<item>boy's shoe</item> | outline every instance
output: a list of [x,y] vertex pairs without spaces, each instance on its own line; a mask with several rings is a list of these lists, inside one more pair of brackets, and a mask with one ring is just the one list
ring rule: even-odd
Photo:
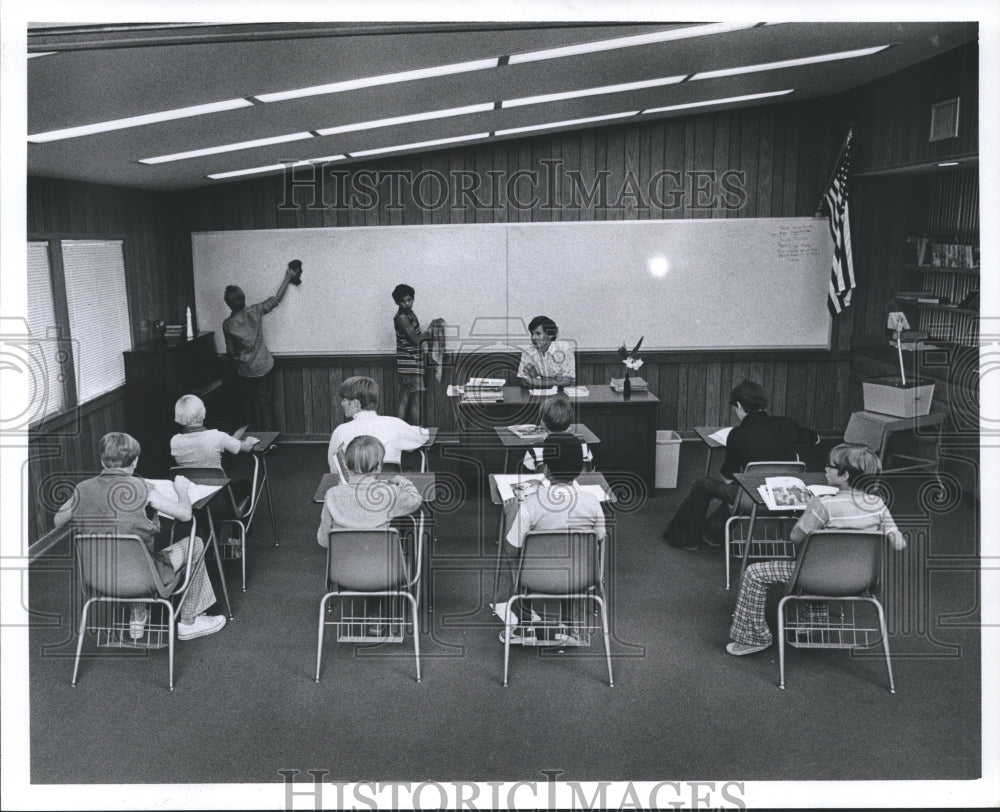
[[698,542],[691,543],[687,538],[683,538],[675,535],[669,528],[663,531],[662,538],[668,545],[676,549],[691,551],[698,550]]
[[131,606],[131,616],[129,626],[129,636],[131,640],[136,641],[141,640],[145,633],[145,629],[149,616],[149,612],[146,605],[139,604]]
[[726,648],[728,653],[735,656],[743,656],[759,652],[769,648],[770,644],[758,645],[752,645],[740,643],[735,641],[729,643]]
[[[534,629],[530,629],[523,630],[515,627],[510,629],[510,644],[523,644],[525,641],[534,642],[535,638]],[[505,640],[506,630],[499,632],[499,641],[504,644]]]
[[206,614],[202,614],[194,618],[191,623],[178,622],[177,627],[177,635],[179,640],[188,640],[207,635],[220,631],[226,624],[226,619],[223,615],[211,616]]

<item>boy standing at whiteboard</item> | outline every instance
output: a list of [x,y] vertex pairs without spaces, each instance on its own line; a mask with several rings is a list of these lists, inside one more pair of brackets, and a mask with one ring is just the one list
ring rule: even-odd
[[398,308],[393,320],[396,339],[397,373],[400,392],[398,411],[398,417],[415,426],[419,426],[421,422],[421,393],[425,390],[424,381],[424,369],[420,344],[430,339],[429,331],[421,332],[419,321],[412,309],[415,295],[414,287],[404,284],[399,284],[392,290],[392,297]]
[[259,303],[247,306],[244,292],[238,285],[229,285],[225,288],[224,299],[232,314],[222,323],[226,346],[226,354],[236,362],[248,423],[257,429],[275,429],[273,405],[273,374],[274,360],[264,341],[262,317],[280,305],[289,285],[301,275],[301,263],[294,269],[291,262],[276,293]]

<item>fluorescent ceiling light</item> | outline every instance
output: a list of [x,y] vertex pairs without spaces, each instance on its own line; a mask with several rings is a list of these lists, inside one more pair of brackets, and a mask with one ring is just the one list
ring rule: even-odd
[[354,90],[367,87],[397,83],[453,74],[469,72],[497,67],[498,58],[485,59],[465,62],[350,80],[266,94],[257,94],[253,97],[262,102],[269,103],[310,96],[330,94]]
[[32,53],[28,53],[27,56],[28,59],[45,56],[52,55],[58,52],[34,52]]
[[892,46],[887,44],[868,48],[827,54],[760,64],[723,69],[698,73],[692,76],[691,80],[707,79],[756,72],[773,70],[846,59],[857,58],[874,54],[884,50]]
[[547,49],[521,54],[514,54],[509,57],[509,65],[569,56],[644,45],[749,29],[755,27],[758,23],[716,23],[714,24],[692,26],[639,35],[622,37]]
[[144,125],[246,107],[252,106],[251,102],[241,98],[170,110],[91,124],[29,135],[27,140],[32,143],[42,143]]
[[271,145],[307,139],[314,137],[310,131],[295,133],[218,146],[144,159],[140,159],[139,163],[152,165],[222,153]]
[[648,80],[570,91],[502,101],[501,106],[507,108],[536,104],[589,96],[624,92],[679,83],[683,81],[686,75],[681,75]]
[[641,114],[646,114],[699,107],[748,101],[765,98],[784,95],[794,92],[794,88],[784,90],[759,93],[733,97],[700,101],[653,108],[643,110]]
[[263,173],[280,171],[286,168],[296,168],[321,163],[343,160],[347,157],[343,154],[335,155],[298,161],[293,163],[281,163],[258,167],[210,174],[205,177],[212,179],[222,179]]
[[474,105],[389,118],[319,129],[314,131],[323,136],[416,122],[489,111],[495,108],[493,103],[484,103]]
[[350,152],[352,157],[360,157],[386,153],[391,152],[435,146],[489,137],[489,133],[479,133],[475,134],[439,139],[367,150]]
[[948,161],[944,162],[940,162],[936,165],[939,167],[946,167],[955,166],[959,165],[960,161]]
[[563,121],[498,130],[494,134],[498,136],[564,126],[571,126],[581,124],[614,119],[638,115],[640,111],[632,111],[610,114]]

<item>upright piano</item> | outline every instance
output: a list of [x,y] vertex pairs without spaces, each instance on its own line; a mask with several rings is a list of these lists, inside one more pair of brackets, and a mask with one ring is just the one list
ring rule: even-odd
[[137,470],[140,475],[148,477],[166,477],[172,464],[169,448],[169,438],[180,430],[174,420],[174,403],[183,394],[195,394],[205,402],[207,413],[206,426],[228,430],[234,427],[233,405],[229,394],[232,389],[227,383],[229,376],[228,365],[217,356],[213,332],[203,332],[193,339],[173,341],[158,339],[124,352],[126,384],[125,399],[126,430],[140,442],[142,449]]

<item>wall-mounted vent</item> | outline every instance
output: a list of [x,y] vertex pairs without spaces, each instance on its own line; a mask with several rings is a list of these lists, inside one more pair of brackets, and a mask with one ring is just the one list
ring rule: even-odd
[[960,98],[956,98],[934,104],[931,108],[931,120],[929,141],[932,142],[944,140],[958,136],[959,117],[959,106]]

